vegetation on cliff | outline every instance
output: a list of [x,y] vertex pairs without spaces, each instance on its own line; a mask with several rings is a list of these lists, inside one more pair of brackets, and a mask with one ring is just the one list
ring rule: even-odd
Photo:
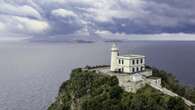
[[136,94],[124,92],[122,88],[118,86],[118,80],[116,77],[99,74],[93,71],[84,71],[80,68],[79,68],[72,71],[70,79],[64,82],[60,87],[58,97],[57,95],[56,100],[53,104],[52,103],[48,109],[49,110],[185,110],[187,109],[182,99],[165,95],[149,86],[147,86],[139,90]]
[[176,78],[176,77],[171,74],[166,72],[162,70],[159,70],[155,68],[153,68],[149,67],[153,70],[153,76],[157,77],[161,77],[162,81],[162,86],[165,87],[170,90],[178,94],[178,95],[182,96],[191,101],[194,103],[195,103],[195,88],[188,86],[183,85],[179,83],[179,82]]

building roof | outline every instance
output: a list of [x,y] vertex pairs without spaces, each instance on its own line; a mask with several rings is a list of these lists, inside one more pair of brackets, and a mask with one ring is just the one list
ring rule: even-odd
[[136,54],[129,54],[127,55],[117,56],[120,58],[135,59],[138,58],[145,58],[145,56]]

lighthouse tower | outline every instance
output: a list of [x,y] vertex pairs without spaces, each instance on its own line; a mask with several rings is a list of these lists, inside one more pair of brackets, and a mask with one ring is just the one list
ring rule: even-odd
[[111,69],[110,67],[111,71],[116,71],[117,67],[117,56],[119,56],[119,50],[116,45],[115,42],[112,46],[111,51]]

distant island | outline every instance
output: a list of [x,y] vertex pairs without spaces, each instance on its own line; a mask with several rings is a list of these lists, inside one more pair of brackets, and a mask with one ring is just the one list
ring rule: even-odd
[[[56,101],[49,106],[48,110],[189,110],[189,109],[193,110],[193,107],[187,106],[181,98],[168,96],[148,85],[140,89],[135,93],[127,92],[122,89],[119,85],[118,77],[114,76],[110,76],[105,74],[98,73],[95,71],[90,71],[95,68],[99,68],[99,66],[93,67],[88,66],[87,69],[77,68],[72,71],[70,79],[64,82],[61,86],[59,90],[58,96],[56,97]],[[155,68],[147,67],[153,69],[153,77],[157,77],[157,76],[162,78],[162,85],[185,97],[195,103],[195,89],[193,88],[180,85],[174,76],[161,70]],[[104,66],[100,66],[101,68]]]

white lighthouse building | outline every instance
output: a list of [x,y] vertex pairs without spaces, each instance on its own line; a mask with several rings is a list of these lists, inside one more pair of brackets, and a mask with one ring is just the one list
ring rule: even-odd
[[133,54],[125,55],[120,56],[119,53],[119,48],[115,45],[117,44],[113,44],[112,48],[111,49],[111,66],[110,70],[114,72],[130,73],[134,73],[141,72],[145,70],[145,56],[141,55],[137,55]]
[[[136,91],[143,87],[147,84],[151,85],[153,87],[160,88],[161,86],[161,78],[156,77],[152,77],[152,69],[148,68],[145,67],[145,56],[141,55],[133,54],[123,55],[119,55],[119,48],[115,45],[117,44],[113,44],[111,50],[111,62],[110,67],[104,67],[104,66],[99,68],[99,67],[92,68],[93,72],[94,70],[98,73],[103,73],[107,75],[115,76],[117,77],[119,82],[119,86],[123,88],[125,91],[130,92],[136,93]],[[123,73],[125,74],[120,74]]]
[[111,49],[111,71],[116,71],[118,67],[117,57],[119,56],[119,50],[116,46],[116,44],[113,44],[112,48]]

